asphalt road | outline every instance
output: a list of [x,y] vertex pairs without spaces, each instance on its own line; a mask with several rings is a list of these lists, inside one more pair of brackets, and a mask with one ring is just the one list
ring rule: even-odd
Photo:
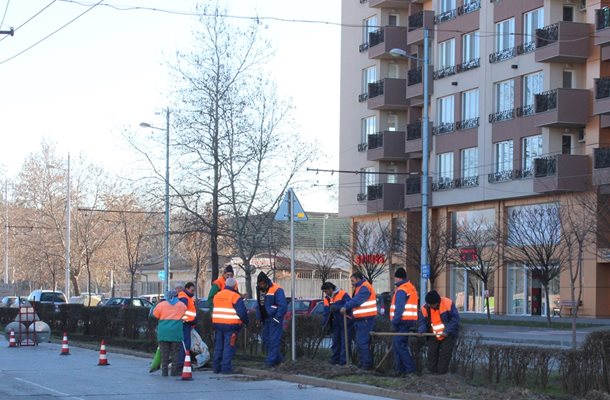
[[123,399],[128,400],[164,400],[180,398],[191,400],[204,399],[246,399],[317,400],[321,399],[346,400],[365,400],[382,399],[381,397],[369,396],[272,380],[261,380],[243,375],[217,375],[210,372],[194,371],[192,381],[183,381],[175,377],[161,377],[159,372],[148,374],[149,359],[113,353],[111,347],[107,347],[109,366],[97,366],[99,352],[71,346],[69,356],[60,356],[60,345],[44,343],[36,347],[9,348],[6,340],[2,337],[0,341],[0,399],[71,400]]

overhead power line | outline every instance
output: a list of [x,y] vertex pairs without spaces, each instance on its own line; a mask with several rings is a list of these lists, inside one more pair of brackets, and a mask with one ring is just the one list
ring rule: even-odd
[[[23,23],[13,30],[13,31],[17,31],[18,30],[25,25],[31,21],[43,12],[54,3],[58,0],[53,0],[35,14]],[[7,37],[2,37],[1,39],[0,37],[0,41],[4,40]]]

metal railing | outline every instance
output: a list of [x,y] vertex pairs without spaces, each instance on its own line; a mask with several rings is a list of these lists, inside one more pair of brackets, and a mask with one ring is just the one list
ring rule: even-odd
[[360,103],[363,102],[367,101],[369,97],[369,94],[367,93],[362,93],[358,95],[358,100]]
[[480,0],[474,0],[476,1],[471,1],[471,2],[458,7],[458,15],[462,15],[466,14],[471,13],[481,8],[481,4]]
[[367,151],[368,147],[368,143],[361,143],[359,144],[358,145],[358,152],[362,152]]
[[377,30],[369,33],[369,47],[372,47],[384,42],[384,28],[380,28]]
[[383,147],[383,134],[381,133],[376,133],[374,134],[369,134],[368,137],[368,149],[370,150],[378,148]]
[[525,106],[521,106],[516,109],[516,116],[518,117],[529,116],[535,114],[534,107],[534,105],[527,105]]
[[439,14],[434,17],[434,22],[435,24],[439,24],[457,18],[458,12],[457,8],[452,10],[449,10]]
[[433,182],[431,186],[432,191],[436,191],[449,190],[454,188],[454,180],[449,178],[441,178],[438,180]]
[[409,25],[408,31],[412,31],[418,29],[423,28],[424,22],[424,11],[421,11],[417,13],[409,16],[408,23],[408,27]]
[[367,51],[369,47],[369,43],[367,42],[359,45],[359,52],[361,53]]
[[535,112],[539,113],[551,110],[557,108],[557,88],[549,91],[544,92],[535,95]]
[[610,97],[610,77],[603,77],[595,79],[595,99],[601,99]]
[[534,173],[534,169],[533,167],[529,167],[527,168],[516,170],[514,172],[514,179],[525,179],[532,178]]
[[407,78],[407,86],[411,86],[422,83],[423,79],[423,68],[421,67],[417,67],[419,68],[412,69],[408,71]]
[[599,30],[604,29],[610,27],[610,7],[603,7],[603,8],[595,10],[596,12],[596,30]]
[[407,129],[406,140],[408,141],[420,139],[422,138],[422,125],[421,121],[416,123],[412,123],[407,125]]
[[421,177],[419,176],[411,176],[406,179],[406,183],[405,187],[406,187],[405,191],[406,195],[422,194],[421,193]]
[[553,43],[558,40],[558,34],[559,23],[553,24],[540,29],[536,29],[536,47],[539,48]]
[[548,157],[538,158],[534,159],[534,177],[538,178],[556,175],[556,170],[557,158],[553,156]]
[[488,174],[488,182],[493,184],[494,183],[499,183],[509,181],[514,179],[514,174],[513,170],[506,170]]
[[455,75],[457,70],[456,65],[452,65],[454,66],[450,66],[442,68],[433,72],[433,78],[434,80],[441,79],[448,76]]
[[512,48],[508,48],[497,51],[495,53],[491,53],[489,56],[489,62],[491,63],[495,63],[499,62],[516,57],[518,55],[517,48],[518,47],[510,47]]
[[472,177],[468,177],[458,178],[454,180],[454,187],[457,188],[464,188],[475,187],[479,185],[479,177],[477,176],[470,176]]
[[507,110],[500,111],[490,114],[489,115],[489,122],[491,123],[509,120],[514,119],[515,115],[515,110],[513,109],[509,109]]
[[374,184],[376,185],[371,185],[367,187],[367,200],[370,201],[381,199],[383,198],[383,185],[381,184]]
[[525,54],[532,52],[536,50],[536,42],[534,41],[530,41],[517,46],[517,53],[518,55]]
[[357,201],[359,202],[366,201],[367,199],[367,194],[365,193],[358,193],[357,196]]
[[594,167],[595,169],[606,168],[610,168],[610,148],[597,148],[595,149],[594,150]]
[[368,84],[368,95],[369,93],[368,99],[373,98],[384,94],[384,82],[385,81],[381,80],[376,82]]
[[476,58],[462,63],[457,65],[457,71],[458,73],[467,71],[476,68],[480,67],[480,58]]
[[446,122],[448,123],[441,123],[437,126],[433,126],[432,131],[433,135],[440,135],[453,132],[456,130],[455,127],[455,123],[450,123]]
[[480,117],[475,117],[477,118],[473,118],[459,121],[456,124],[456,130],[462,130],[475,128],[479,127],[479,123]]

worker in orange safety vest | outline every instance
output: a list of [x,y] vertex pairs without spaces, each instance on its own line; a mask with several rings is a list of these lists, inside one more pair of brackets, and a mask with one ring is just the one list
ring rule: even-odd
[[[389,316],[393,332],[405,333],[415,329],[417,325],[418,315],[418,295],[415,287],[407,278],[407,274],[405,269],[401,267],[397,269],[394,275],[396,289],[392,298]],[[394,336],[392,346],[394,357],[394,368],[397,373],[402,375],[416,372],[417,368],[409,349],[409,336]]]
[[196,326],[196,308],[194,299],[195,287],[194,283],[188,281],[185,285],[183,290],[178,293],[178,299],[187,306],[187,310],[182,318],[183,322],[183,346],[181,346],[180,357],[178,367],[182,369],[185,357],[185,349],[191,350],[191,330]]

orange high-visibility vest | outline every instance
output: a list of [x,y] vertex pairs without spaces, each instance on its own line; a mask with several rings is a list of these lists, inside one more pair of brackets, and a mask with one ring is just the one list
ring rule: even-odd
[[356,288],[352,297],[356,296],[362,287],[365,287],[369,290],[370,294],[369,298],[358,307],[353,308],[353,317],[357,319],[371,317],[376,317],[377,313],[376,294],[372,286],[369,282],[365,280],[361,285]]
[[418,307],[418,295],[416,289],[413,284],[409,280],[398,287],[392,298],[390,310],[390,320],[394,319],[395,311],[395,305],[396,293],[399,291],[404,291],[408,296],[406,304],[402,314],[401,321],[417,321],[418,317],[417,309]]
[[[218,286],[219,290],[220,291],[225,289],[226,280],[225,280],[224,276],[221,275],[219,278],[212,282],[212,284],[214,284]],[[235,290],[236,291],[238,291],[238,285],[236,281]]]
[[235,305],[241,296],[237,293],[231,290],[226,289],[219,292],[214,296],[213,305],[212,322],[215,324],[223,324],[240,325],[242,322],[235,309]]
[[[453,303],[450,299],[445,297],[441,297],[441,301],[439,305],[438,311],[430,307],[430,322],[433,332],[436,336],[437,340],[444,340],[445,338],[444,334],[445,326],[442,320],[441,316],[443,313],[450,312]],[[423,305],[422,309],[422,313],[425,318],[428,318],[427,307]]]
[[195,320],[196,316],[196,310],[195,303],[193,297],[189,296],[183,291],[181,291],[178,295],[178,299],[185,298],[187,299],[187,310],[182,318],[183,322],[191,322]]
[[[274,283],[272,283],[272,284],[269,288],[266,294],[266,296],[272,295],[274,296],[277,290],[281,288],[278,284]],[[271,305],[271,308],[276,309],[277,309],[277,305],[273,304],[275,305]]]
[[324,297],[324,304],[327,308],[328,307],[334,303],[341,301],[346,293],[344,290],[340,289],[341,290],[338,290],[336,294],[331,298],[327,296]]

